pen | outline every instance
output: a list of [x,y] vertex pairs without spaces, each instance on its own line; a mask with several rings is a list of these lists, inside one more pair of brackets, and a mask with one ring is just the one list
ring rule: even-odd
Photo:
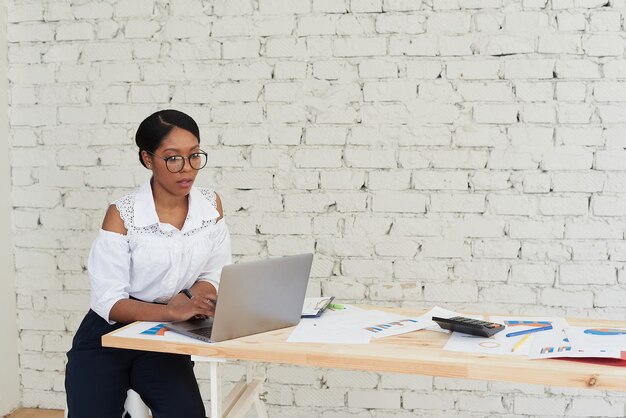
[[529,334],[526,334],[523,338],[518,341],[513,347],[511,351],[514,352],[521,347],[530,336]]
[[547,326],[538,328],[534,328],[526,330],[514,332],[506,334],[506,337],[511,337],[532,333],[542,331],[549,330],[553,328],[551,324]]
[[329,298],[323,298],[318,301],[315,308],[318,312],[323,312],[329,305],[334,299],[334,296],[333,296]]

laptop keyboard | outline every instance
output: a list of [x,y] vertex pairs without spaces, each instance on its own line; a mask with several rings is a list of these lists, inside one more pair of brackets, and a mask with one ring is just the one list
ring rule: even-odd
[[189,332],[208,338],[210,338],[212,329],[212,326],[208,326],[208,327],[197,328],[189,331]]

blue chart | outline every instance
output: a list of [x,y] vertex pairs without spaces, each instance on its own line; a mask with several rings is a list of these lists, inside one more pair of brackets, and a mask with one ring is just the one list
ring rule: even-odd
[[378,324],[370,326],[364,328],[365,330],[373,333],[377,333],[385,331],[394,328],[398,328],[403,327],[407,325],[413,324],[419,321],[412,319],[401,319],[401,320],[389,322],[389,323]]
[[149,335],[161,336],[165,335],[166,329],[163,325],[164,324],[159,324],[142,332],[140,334]]
[[538,321],[518,320],[508,320],[504,321],[507,326],[507,327],[522,326],[535,327],[539,328],[544,327],[548,325],[552,325],[550,321]]
[[626,329],[603,328],[589,328],[591,329],[587,329],[583,330],[584,334],[599,336],[607,336],[626,335]]
[[559,353],[567,352],[571,351],[572,347],[571,346],[567,346],[562,346],[556,347],[552,346],[542,347],[540,351],[541,354],[552,353],[556,352]]

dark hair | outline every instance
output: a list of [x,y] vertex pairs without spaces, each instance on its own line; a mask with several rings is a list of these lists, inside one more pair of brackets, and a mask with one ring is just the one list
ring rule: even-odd
[[195,121],[188,115],[182,112],[172,109],[165,109],[154,113],[141,122],[137,130],[135,137],[135,141],[139,149],[138,153],[140,162],[145,167],[146,167],[141,154],[143,150],[153,153],[160,145],[162,141],[170,132],[175,127],[183,129],[191,133],[200,141],[199,127]]

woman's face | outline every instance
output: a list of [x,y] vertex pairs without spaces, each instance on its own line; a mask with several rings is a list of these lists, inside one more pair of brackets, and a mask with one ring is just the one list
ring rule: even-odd
[[[148,167],[153,171],[154,183],[161,187],[171,194],[178,196],[186,196],[190,191],[198,172],[190,166],[188,158],[192,153],[200,151],[199,141],[193,134],[186,130],[176,127],[175,126],[162,141],[159,147],[154,152],[154,156],[144,151],[144,161]],[[167,169],[165,158],[178,155],[184,157],[184,166],[181,172],[173,172]]]

